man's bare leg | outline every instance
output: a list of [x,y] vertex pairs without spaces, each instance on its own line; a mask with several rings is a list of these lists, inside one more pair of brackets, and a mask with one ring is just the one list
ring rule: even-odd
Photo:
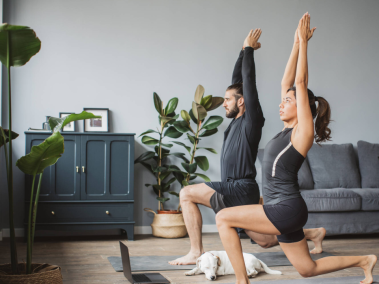
[[[326,233],[325,229],[321,227],[322,228],[308,229],[303,229],[305,235],[305,239],[313,241],[315,245],[315,248],[310,251],[310,253],[315,254],[321,253],[323,251],[322,248],[322,242],[324,238]],[[279,243],[276,236],[274,235],[265,235],[261,234],[251,231],[245,230],[245,233],[259,245],[264,248],[269,248],[278,245]]]
[[190,240],[191,247],[189,253],[186,255],[173,261],[169,261],[169,264],[174,265],[183,265],[196,264],[197,259],[204,251],[202,243],[202,216],[197,204],[201,204],[211,208],[210,202],[210,198],[216,192],[212,189],[203,183],[199,184],[187,186],[181,190],[180,195],[180,203],[182,208],[184,220],[188,233]]

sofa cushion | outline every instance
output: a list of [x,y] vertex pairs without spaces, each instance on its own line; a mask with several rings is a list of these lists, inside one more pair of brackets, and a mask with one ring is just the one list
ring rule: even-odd
[[363,141],[357,141],[358,148],[359,166],[362,179],[362,188],[379,188],[379,144],[374,144]]
[[309,212],[322,212],[345,211],[359,211],[361,208],[362,199],[360,195],[349,189],[341,188],[334,188],[332,189],[324,189],[304,190],[300,190],[301,194],[307,205]]
[[339,145],[335,144],[325,145],[320,146],[316,144],[314,144],[308,153],[308,159],[314,182],[314,189],[349,188],[359,188],[361,187],[359,171],[355,156],[353,145],[349,143],[350,144],[343,144]]
[[[300,189],[312,189],[314,188],[314,184],[311,171],[309,165],[308,161],[309,160],[305,159],[298,173],[298,180]],[[261,166],[263,161],[264,149],[259,149],[258,152],[258,161],[259,159]],[[259,179],[262,180],[262,177]],[[258,169],[257,172],[258,174]]]
[[362,203],[361,210],[366,211],[379,211],[379,188],[359,188],[355,189],[349,189],[361,196],[362,200]]

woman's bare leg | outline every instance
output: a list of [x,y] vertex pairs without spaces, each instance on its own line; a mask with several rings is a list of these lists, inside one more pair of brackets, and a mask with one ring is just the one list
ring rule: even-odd
[[361,267],[364,271],[366,278],[360,283],[368,284],[372,283],[373,279],[372,275],[372,271],[377,261],[377,257],[375,255],[359,256],[334,256],[322,258],[313,262],[310,256],[307,243],[305,239],[295,243],[279,243],[290,262],[303,277],[309,277],[329,273],[351,267]]
[[[325,229],[321,227],[321,228],[308,229],[304,229],[304,234],[306,239],[309,240],[313,241],[315,246],[310,252],[310,253],[315,254],[321,253],[323,251],[322,246],[322,242],[324,238],[326,233]],[[274,246],[279,245],[279,243],[276,236],[272,235],[266,235],[247,230],[245,230],[245,233],[259,245],[264,248],[269,248]]]
[[244,206],[226,208],[217,213],[216,218],[217,227],[224,247],[226,251],[234,269],[236,277],[236,283],[246,284],[249,283],[245,267],[242,251],[241,243],[237,233],[234,227],[244,228],[264,234],[278,235],[280,233],[265,215],[262,205],[248,205]]
[[[216,220],[221,239],[224,247],[235,271],[236,279],[236,283],[249,283],[243,258],[241,243],[235,230],[234,227],[242,228],[262,234],[273,235],[280,235],[280,233],[266,216],[262,205],[248,205],[242,206],[227,208],[220,211],[216,216]],[[280,243],[283,250],[289,260],[292,264],[303,277],[309,277],[327,273],[351,267],[361,267],[364,271],[366,278],[360,283],[369,284],[373,282],[372,272],[377,260],[376,255],[362,256],[336,256],[323,258],[316,261],[311,259],[307,243],[304,238],[302,241],[294,243]]]

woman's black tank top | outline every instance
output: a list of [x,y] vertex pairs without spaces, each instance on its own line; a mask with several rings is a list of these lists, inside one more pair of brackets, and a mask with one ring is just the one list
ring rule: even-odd
[[293,128],[286,128],[275,136],[266,146],[264,153],[262,169],[263,173],[263,192],[264,204],[276,204],[282,201],[295,198],[301,197],[299,190],[298,177],[298,172],[305,158],[294,148],[291,142],[291,136]]

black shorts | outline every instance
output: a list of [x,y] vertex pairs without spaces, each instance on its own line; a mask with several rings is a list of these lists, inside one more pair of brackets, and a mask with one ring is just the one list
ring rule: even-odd
[[[255,180],[247,179],[239,180],[229,180],[225,182],[206,182],[205,184],[210,187],[216,191],[211,197],[210,204],[212,208],[216,214],[221,210],[228,207],[232,207],[244,205],[259,204],[260,195],[258,186]],[[238,233],[244,232],[244,229],[236,228]]]
[[270,205],[263,205],[263,208],[267,217],[278,230],[282,234],[277,236],[278,241],[284,243],[292,243],[300,241],[304,238],[303,227],[306,223],[308,219],[308,212],[306,204],[302,197],[282,201],[276,204]]

